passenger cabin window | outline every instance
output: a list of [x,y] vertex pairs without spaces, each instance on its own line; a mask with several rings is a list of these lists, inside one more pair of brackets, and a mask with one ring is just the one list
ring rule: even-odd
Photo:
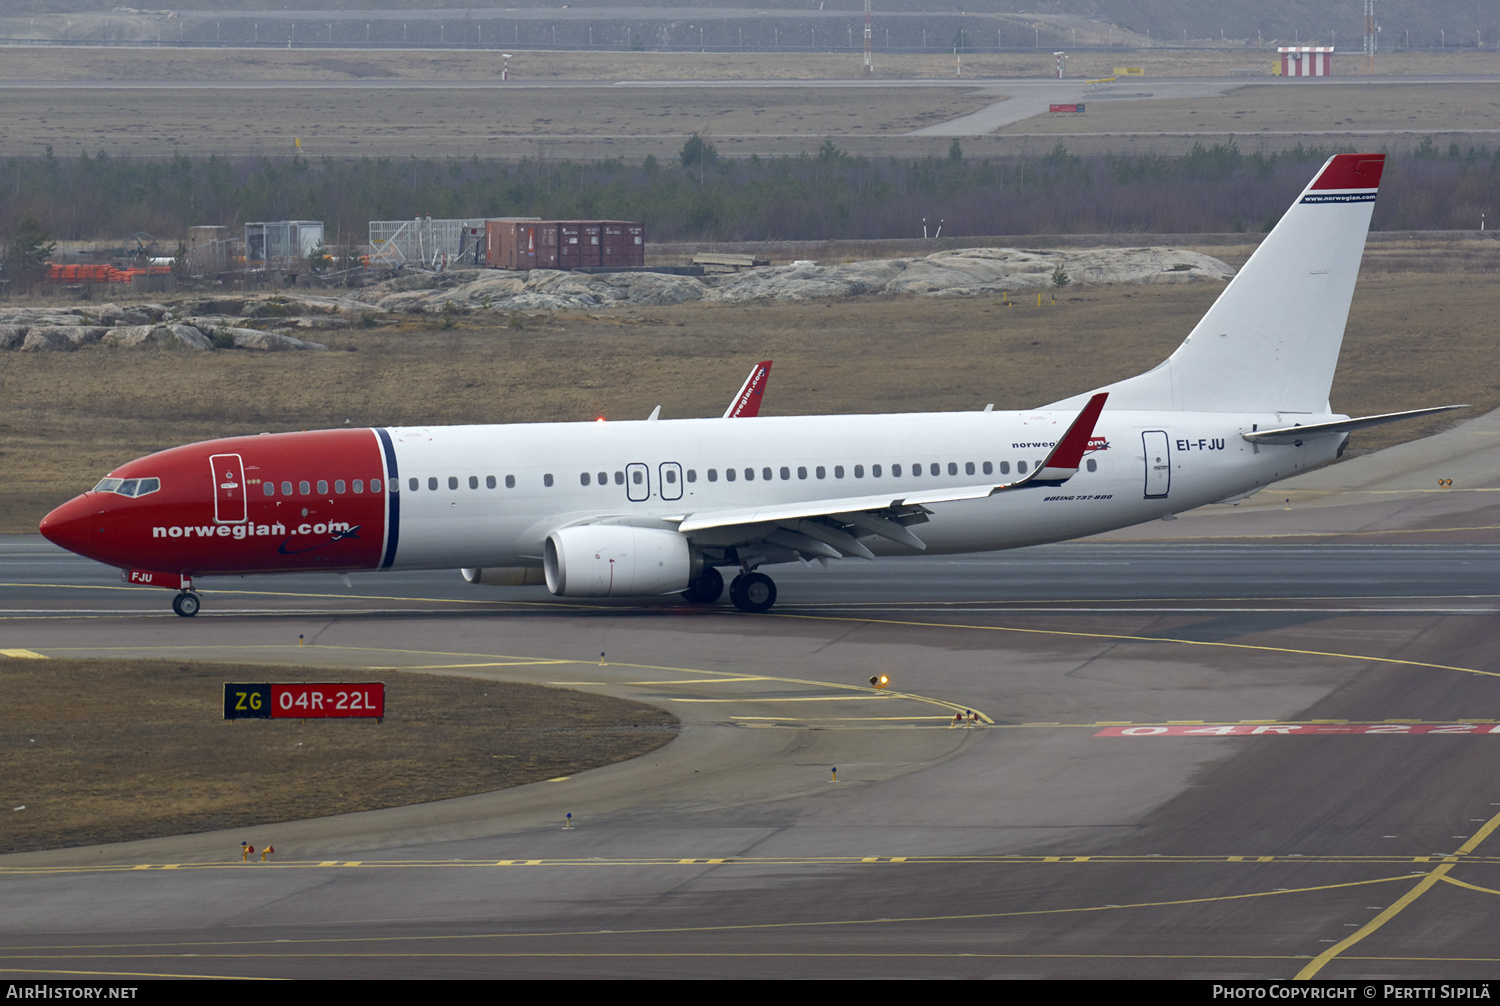
[[677,475],[675,469],[667,468],[664,473],[665,481],[670,485],[675,485],[677,481]]
[[318,480],[317,487],[318,495],[328,495],[328,482],[325,480]]
[[[363,480],[359,479],[355,479],[352,483],[352,490],[354,494],[363,494]],[[375,491],[374,486],[374,482],[372,479],[372,492]]]
[[707,470],[707,480],[711,483],[718,481],[718,474],[716,469],[711,468]]
[[544,487],[552,487],[554,483],[554,476],[550,473],[544,473],[543,480]]
[[631,472],[631,479],[634,485],[639,485],[643,484],[644,474],[639,470],[635,470]]
[[614,483],[617,485],[625,485],[625,476],[623,471],[616,471],[614,474]]
[[816,466],[815,473],[816,478],[820,480],[826,478],[826,468],[823,466]]
[[419,481],[417,478],[413,477],[409,479],[409,489],[414,492],[419,489]]
[[799,480],[805,480],[808,476],[808,469],[804,466],[799,466],[797,469],[797,476]]
[[507,475],[505,478],[505,488],[514,488],[516,484],[516,480],[514,475]]
[[472,490],[477,490],[479,485],[478,477],[472,475],[468,477],[468,487]]
[[580,484],[583,486],[589,486],[591,483],[591,478],[590,473],[584,472],[580,474]]
[[753,481],[755,478],[755,470],[752,468],[744,468],[744,475],[746,481]]
[[696,483],[697,477],[696,469],[687,469],[686,474],[686,481],[689,483]]
[[429,491],[436,491],[438,488],[438,481],[437,477],[428,477],[428,487]]
[[[932,463],[930,466],[930,474],[937,477],[941,471],[940,465],[937,463]],[[956,466],[953,466],[955,473],[956,471]]]
[[779,472],[780,478],[783,480],[790,480],[791,475],[789,467],[785,466],[781,466]]
[[873,478],[880,478],[882,475],[882,465],[876,464],[871,466],[871,473]]
[[1001,474],[1010,474],[1010,463],[1007,461],[1003,461],[999,463],[999,469]]
[[902,467],[899,463],[892,465],[892,477],[900,477],[902,474]]
[[834,474],[835,478],[840,479],[844,478],[845,474],[844,466],[840,465],[834,466]]
[[732,482],[736,480],[736,470],[732,468],[725,469],[725,477],[726,481]]
[[335,494],[341,495],[345,493],[346,488],[344,480],[335,480],[334,485]]
[[263,483],[263,494],[269,497],[275,495],[275,487],[274,482],[268,481]]
[[975,464],[971,461],[965,463],[965,474],[970,475],[974,475],[976,472]]
[[1025,474],[1027,471],[1027,464],[1024,460],[1017,463],[1017,472],[1020,474]]
[[762,469],[762,479],[768,481],[772,479],[772,470],[769,466]]
[[982,467],[983,474],[988,475],[993,474],[993,464],[989,461],[984,461]]
[[457,476],[449,476],[447,480],[447,485],[450,490],[456,490],[459,484]]
[[293,488],[291,481],[283,481],[281,484],[281,494],[284,496],[292,496]]
[[309,481],[299,481],[299,491],[300,495],[306,496],[311,494],[311,489]]
[[1086,464],[1086,469],[1090,472],[1097,471],[1097,461],[1094,459],[1087,459]]
[[497,485],[496,476],[490,475],[486,477],[486,488],[491,489],[495,489]]
[[599,486],[608,486],[608,472],[599,472],[597,477]]
[[863,465],[855,465],[853,470],[854,478],[863,478],[865,473]]

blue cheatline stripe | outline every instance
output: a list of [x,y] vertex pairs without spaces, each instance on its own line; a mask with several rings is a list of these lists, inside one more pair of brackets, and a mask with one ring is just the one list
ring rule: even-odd
[[[388,431],[378,427],[375,431],[380,439],[384,453],[388,480],[385,495],[388,507],[386,526],[387,532],[385,553],[379,568],[387,569],[392,566],[397,550],[399,526],[400,495],[399,490],[399,475],[393,443]],[[392,490],[392,485],[398,487]]]

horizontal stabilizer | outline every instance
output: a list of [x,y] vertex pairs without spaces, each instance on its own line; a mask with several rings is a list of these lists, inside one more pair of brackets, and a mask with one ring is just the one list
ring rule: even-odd
[[1414,418],[1422,417],[1469,407],[1468,405],[1450,405],[1321,423],[1298,425],[1270,430],[1250,432],[1242,435],[1245,440],[1253,443],[1288,444],[1310,437],[1356,430]]

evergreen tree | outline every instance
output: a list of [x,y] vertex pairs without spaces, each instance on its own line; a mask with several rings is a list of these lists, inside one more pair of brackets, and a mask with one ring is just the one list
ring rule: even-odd
[[13,289],[28,290],[45,276],[48,263],[57,246],[51,239],[51,231],[42,227],[39,221],[29,212],[22,217],[6,249],[5,264],[5,274]]

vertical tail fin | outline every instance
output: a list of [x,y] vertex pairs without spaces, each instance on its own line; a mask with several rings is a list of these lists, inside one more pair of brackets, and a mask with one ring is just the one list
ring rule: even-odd
[[[1384,154],[1341,154],[1329,159],[1178,349],[1165,362],[1149,372],[1098,390],[1110,392],[1110,408],[1220,412],[1325,412],[1384,161]],[[1079,395],[1054,407],[1077,407],[1086,397]]]

